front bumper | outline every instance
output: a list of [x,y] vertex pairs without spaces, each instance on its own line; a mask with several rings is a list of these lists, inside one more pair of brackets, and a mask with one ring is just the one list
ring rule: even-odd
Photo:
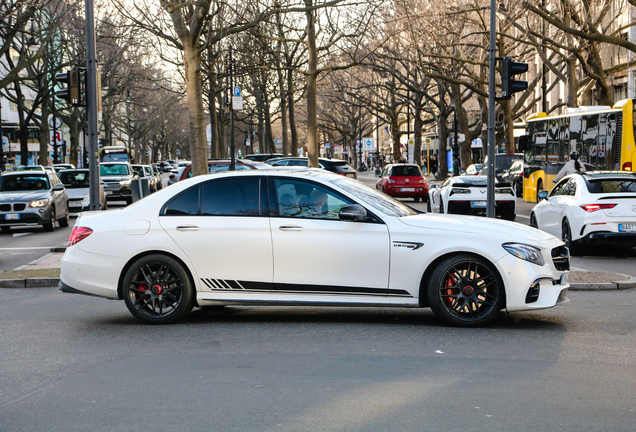
[[43,208],[31,208],[27,206],[24,210],[18,211],[0,212],[0,226],[27,226],[42,225],[50,222],[50,206]]

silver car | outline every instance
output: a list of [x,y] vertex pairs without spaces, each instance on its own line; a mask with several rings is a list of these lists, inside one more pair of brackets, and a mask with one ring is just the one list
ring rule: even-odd
[[[76,213],[90,210],[89,172],[89,169],[67,169],[59,172],[58,175],[65,187],[69,198],[69,209],[71,213]],[[100,180],[99,189],[100,210],[107,210],[107,200],[104,186],[104,182]]]
[[53,231],[57,220],[61,227],[67,227],[69,223],[69,213],[68,196],[64,186],[54,172],[42,170],[35,170],[31,171],[22,171],[5,173],[0,176],[0,229],[7,231],[13,226],[31,226],[42,225],[45,231]]

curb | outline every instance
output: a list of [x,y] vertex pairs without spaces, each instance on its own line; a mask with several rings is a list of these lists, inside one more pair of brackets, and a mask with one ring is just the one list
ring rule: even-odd
[[611,290],[620,290],[631,289],[636,288],[636,277],[630,276],[631,275],[617,274],[628,278],[627,280],[617,281],[613,282],[595,283],[571,283],[569,290],[574,291],[588,291]]
[[60,281],[60,278],[28,278],[24,279],[0,279],[0,288],[32,288],[53,287],[57,287]]

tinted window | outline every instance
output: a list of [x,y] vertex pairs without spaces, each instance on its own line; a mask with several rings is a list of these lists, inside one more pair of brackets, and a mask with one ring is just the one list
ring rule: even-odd
[[202,185],[202,215],[233,216],[256,216],[261,215],[260,178],[254,178],[229,179],[209,182]]
[[76,187],[89,187],[89,171],[62,171],[59,175],[60,179],[65,186]]
[[422,176],[421,172],[419,168],[415,166],[395,166],[392,170],[392,176]]
[[329,219],[339,220],[339,212],[341,208],[352,203],[332,191],[317,184],[288,179],[275,179],[275,185],[278,201],[279,213],[281,217],[295,217]]
[[11,176],[0,176],[0,192],[23,191],[30,191],[45,190],[49,189],[49,183],[45,174],[32,176],[31,175]]
[[165,207],[164,212],[165,215],[197,215],[199,211],[199,204],[200,188],[196,187],[182,193],[176,197]]
[[591,180],[587,183],[587,187],[590,193],[636,193],[636,180],[605,179],[607,180]]

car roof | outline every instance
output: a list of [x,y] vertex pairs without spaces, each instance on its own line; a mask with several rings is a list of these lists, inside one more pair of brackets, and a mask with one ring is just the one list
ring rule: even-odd
[[636,172],[620,171],[585,171],[587,172],[576,173],[574,174],[579,174],[589,179],[612,178],[621,178],[636,179]]
[[46,175],[46,170],[42,169],[38,170],[30,170],[14,171],[8,172],[6,171],[2,173],[3,176],[22,175],[44,174]]

